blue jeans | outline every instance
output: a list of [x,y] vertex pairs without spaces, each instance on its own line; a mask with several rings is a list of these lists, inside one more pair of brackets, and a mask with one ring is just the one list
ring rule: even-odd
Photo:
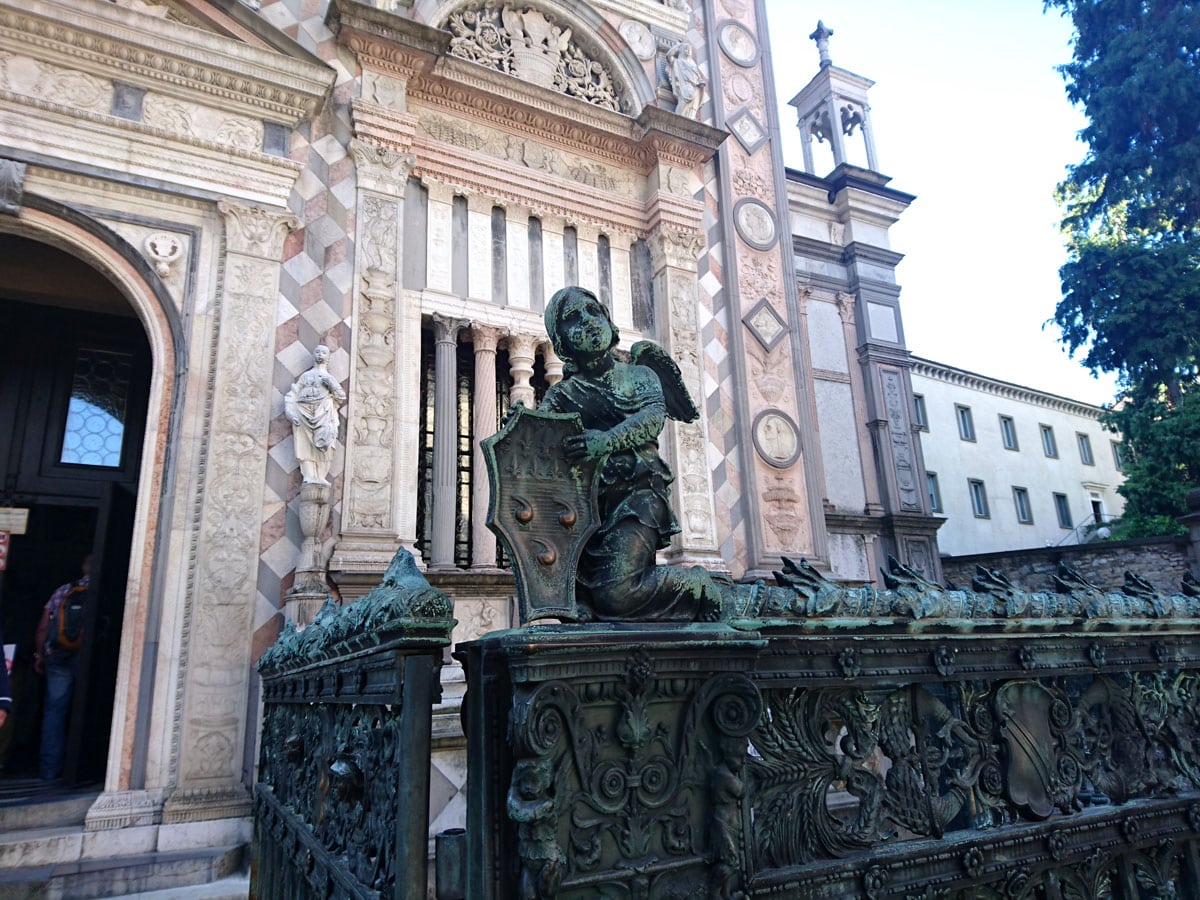
[[65,660],[50,658],[46,660],[45,668],[46,686],[42,732],[39,773],[42,779],[50,780],[59,777],[62,773],[65,753],[67,719],[71,704],[72,691],[75,675],[73,653],[71,658]]

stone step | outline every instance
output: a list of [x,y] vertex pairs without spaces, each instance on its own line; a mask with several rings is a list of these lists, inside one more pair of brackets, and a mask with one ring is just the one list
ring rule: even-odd
[[209,883],[182,887],[120,895],[110,900],[248,900],[250,881],[248,873],[222,879]]
[[[243,871],[247,852],[246,845],[191,851],[164,852],[100,859],[91,859],[45,864],[28,863],[18,868],[4,868],[0,861],[0,896],[8,900],[75,900],[137,896],[166,897],[247,897],[247,891],[238,884],[226,885],[227,881],[237,882],[235,876]],[[52,840],[62,835],[43,835],[44,840]],[[0,842],[8,842],[13,835],[2,835]],[[200,893],[178,893],[195,887]],[[27,841],[38,832],[29,832],[24,836]],[[220,885],[217,893],[203,893]],[[64,829],[41,829],[42,833]]]
[[99,791],[94,789],[80,790],[67,790],[57,789],[38,779],[5,779],[0,785],[0,833],[43,827],[56,827],[83,824],[88,810],[99,795]]

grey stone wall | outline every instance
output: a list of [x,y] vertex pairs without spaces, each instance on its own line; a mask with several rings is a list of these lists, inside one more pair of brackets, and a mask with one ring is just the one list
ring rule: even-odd
[[1051,586],[1050,576],[1062,561],[1080,573],[1085,579],[1102,588],[1115,590],[1124,583],[1124,572],[1128,570],[1146,579],[1160,591],[1170,593],[1178,590],[1184,572],[1195,566],[1188,539],[1182,536],[1125,541],[1099,542],[1073,546],[1040,548],[984,554],[942,557],[943,581],[959,588],[968,588],[977,565],[997,569],[1019,587],[1031,591],[1049,590]]

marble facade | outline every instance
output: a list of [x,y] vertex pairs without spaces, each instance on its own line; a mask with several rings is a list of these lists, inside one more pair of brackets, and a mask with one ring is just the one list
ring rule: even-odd
[[[148,333],[155,364],[106,789],[88,815],[86,833],[110,855],[244,841],[255,760],[258,705],[253,663],[278,634],[304,536],[299,523],[301,480],[282,400],[319,343],[330,347],[329,369],[347,391],[341,447],[332,457],[329,528],[318,538],[333,594],[351,600],[376,583],[399,543],[419,551],[432,581],[455,596],[458,640],[512,623],[512,587],[483,523],[488,499],[477,456],[461,437],[494,431],[500,405],[527,403],[563,375],[541,322],[546,300],[563,283],[588,285],[609,305],[626,348],[643,337],[660,341],[677,361],[703,415],[695,424],[668,426],[664,453],[677,475],[674,500],[682,529],[665,557],[750,578],[767,576],[782,554],[806,558],[839,580],[871,582],[888,552],[936,575],[935,523],[923,498],[924,468],[910,415],[912,395],[887,230],[910,201],[874,170],[839,167],[828,176],[784,168],[762,0],[531,0],[516,7],[459,0],[365,3],[348,0],[263,0],[257,7],[195,0],[0,0],[0,159],[20,170],[18,200],[0,205],[0,229],[51,243],[87,261],[128,299]],[[435,722],[435,828],[456,824],[463,778],[457,704],[462,673],[446,668],[444,705]],[[685,41],[707,82],[694,119],[676,114],[666,56]]]

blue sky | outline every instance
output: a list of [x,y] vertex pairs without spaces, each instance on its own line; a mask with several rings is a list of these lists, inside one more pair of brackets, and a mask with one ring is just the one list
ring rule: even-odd
[[994,377],[1092,403],[1111,402],[1115,389],[1112,377],[1094,378],[1064,351],[1053,324],[1044,327],[1061,295],[1057,272],[1065,257],[1053,189],[1085,149],[1076,137],[1085,119],[1066,99],[1063,81],[1053,67],[1070,59],[1070,23],[1054,13],[1043,14],[1041,0],[915,0],[904,5],[891,0],[814,3],[807,0],[766,0],[786,165],[803,168],[793,107],[785,105],[818,70],[816,45],[808,39],[819,17],[835,32],[830,43],[832,63],[877,82],[869,94],[880,170],[893,178],[891,186],[918,197],[891,232],[893,249],[906,255],[897,270],[907,342],[914,354]]

